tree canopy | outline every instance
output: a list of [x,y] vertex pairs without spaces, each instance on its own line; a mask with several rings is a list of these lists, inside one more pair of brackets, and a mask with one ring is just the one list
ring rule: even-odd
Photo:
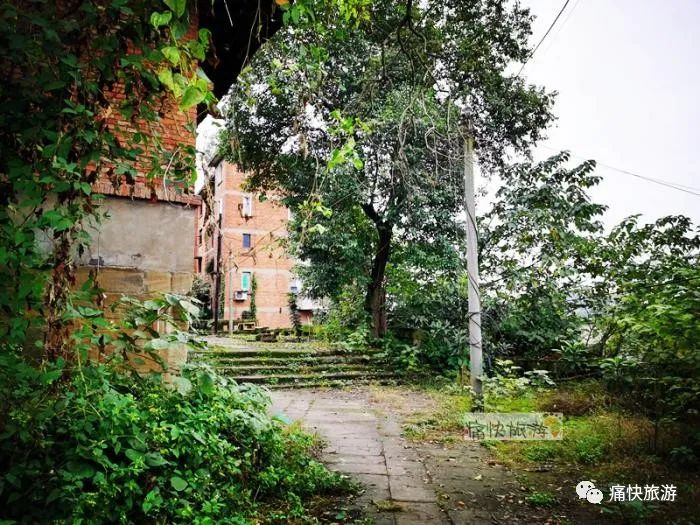
[[251,173],[249,187],[280,192],[298,215],[295,240],[301,257],[312,263],[306,277],[310,292],[335,295],[345,284],[365,288],[365,307],[376,336],[386,331],[386,270],[395,243],[418,244],[428,247],[457,243],[460,234],[462,143],[466,132],[476,137],[480,162],[486,167],[502,166],[508,151],[525,153],[551,119],[551,95],[505,72],[509,63],[526,57],[530,18],[526,10],[500,2],[369,3],[368,15],[355,26],[333,25],[315,33],[291,29],[280,31],[258,55],[230,94],[224,149],[229,159]]

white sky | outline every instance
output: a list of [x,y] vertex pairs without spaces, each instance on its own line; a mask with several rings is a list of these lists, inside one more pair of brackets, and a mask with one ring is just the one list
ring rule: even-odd
[[[700,128],[700,0],[670,0],[666,2],[647,0],[571,0],[555,27],[521,74],[529,81],[559,92],[554,110],[558,120],[548,134],[548,140],[537,150],[536,158],[550,156],[555,150],[568,149],[574,154],[642,175],[692,187],[700,194],[700,155],[698,151]],[[654,184],[599,166],[598,171],[605,178],[593,195],[594,200],[610,206],[604,221],[609,226],[634,213],[642,213],[646,222],[668,214],[684,214],[690,216],[696,224],[700,223],[700,197]],[[521,0],[537,17],[533,26],[532,45],[536,44],[544,34],[565,0]]]

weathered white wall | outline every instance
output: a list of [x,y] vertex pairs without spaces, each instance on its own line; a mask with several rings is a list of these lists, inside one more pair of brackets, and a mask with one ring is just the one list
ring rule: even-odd
[[97,227],[89,228],[93,240],[87,251],[80,259],[80,264],[94,266],[99,262],[99,266],[131,268],[164,272],[193,272],[194,226],[196,208],[178,204],[111,197],[107,196],[101,209],[109,214],[109,218]]

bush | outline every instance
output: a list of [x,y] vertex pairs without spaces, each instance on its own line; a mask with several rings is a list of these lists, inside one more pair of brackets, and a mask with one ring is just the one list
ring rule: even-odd
[[576,460],[580,463],[587,464],[596,464],[604,458],[606,453],[606,444],[603,436],[591,435],[581,437],[575,441],[575,448],[574,452]]
[[342,479],[308,456],[314,440],[308,435],[288,427],[267,415],[268,398],[262,390],[251,386],[239,386],[200,368],[187,369],[174,388],[165,386],[156,376],[146,378],[121,374],[104,365],[89,365],[70,370],[61,362],[40,370],[29,366],[12,353],[0,356],[0,518],[26,522],[153,523],[247,523],[260,514],[260,506],[270,502],[292,514],[303,514],[302,497],[341,486]]

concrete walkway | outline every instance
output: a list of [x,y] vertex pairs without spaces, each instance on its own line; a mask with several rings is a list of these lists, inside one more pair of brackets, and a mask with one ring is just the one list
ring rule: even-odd
[[[365,485],[366,491],[353,503],[378,525],[489,525],[500,524],[519,525],[573,523],[586,525],[600,523],[600,515],[583,517],[574,509],[565,513],[560,509],[537,508],[526,503],[527,490],[512,472],[492,459],[487,449],[476,443],[457,439],[442,443],[430,441],[411,443],[401,436],[401,421],[419,414],[430,414],[436,406],[429,396],[409,388],[383,387],[379,390],[364,386],[357,386],[350,389],[280,390],[272,392],[273,405],[272,411],[300,421],[305,428],[319,434],[328,442],[322,460],[332,469],[346,474]],[[574,491],[575,481],[564,480]]]
[[[329,443],[322,458],[329,468],[349,475],[366,486],[368,490],[355,502],[374,518],[377,525],[426,525],[450,523],[437,504],[436,495],[427,484],[430,478],[415,450],[410,447],[401,436],[398,422],[389,417],[380,417],[370,408],[366,393],[334,390],[287,390],[273,392],[273,414],[281,413],[292,419],[300,419],[308,430],[317,432]],[[388,506],[392,506],[391,511],[381,511]]]

